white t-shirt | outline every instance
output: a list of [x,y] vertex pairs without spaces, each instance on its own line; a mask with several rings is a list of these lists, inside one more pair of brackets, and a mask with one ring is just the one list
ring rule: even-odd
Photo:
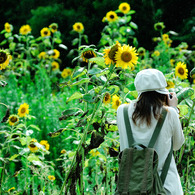
[[[184,142],[184,137],[181,125],[179,119],[178,115],[174,108],[168,106],[164,108],[166,108],[168,112],[165,120],[159,135],[154,146],[159,158],[158,171],[161,175],[162,168],[169,152],[171,147],[171,138],[173,137],[173,151],[180,149]],[[128,112],[133,135],[135,142],[140,143],[146,146],[148,146],[150,140],[155,128],[157,122],[152,113],[151,126],[148,127],[146,123],[142,124],[138,126],[134,124],[132,120],[132,116],[135,106],[135,102],[133,102],[129,105]],[[175,161],[173,155],[172,157],[171,163],[165,180],[164,187],[166,191],[167,195],[183,195],[183,192]],[[117,111],[117,124],[119,132],[120,138],[120,149],[121,151],[128,147],[128,140],[125,127],[123,109],[125,104],[120,105]]]

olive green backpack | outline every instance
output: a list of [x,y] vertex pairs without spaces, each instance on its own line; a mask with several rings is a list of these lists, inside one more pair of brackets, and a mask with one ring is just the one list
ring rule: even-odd
[[165,119],[167,112],[164,108],[162,111],[161,116],[157,124],[151,139],[149,143],[148,147],[144,146],[141,144],[135,143],[132,132],[128,115],[128,106],[124,106],[124,117],[127,134],[128,138],[129,148],[124,149],[119,156],[119,171],[116,191],[115,195],[157,195],[166,195],[163,185],[169,168],[173,151],[172,145],[170,151],[164,164],[161,176],[160,177],[157,171],[158,163],[158,156],[156,152],[153,147],[157,139]]

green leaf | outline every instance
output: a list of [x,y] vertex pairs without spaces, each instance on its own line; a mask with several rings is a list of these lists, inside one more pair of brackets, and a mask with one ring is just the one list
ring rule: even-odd
[[127,84],[127,88],[131,91],[137,90],[136,89],[133,81],[132,84],[131,82],[128,86]]
[[130,91],[130,94],[136,99],[138,96],[138,92],[136,91]]
[[33,128],[39,131],[40,131],[40,128],[37,126],[32,124],[27,127],[29,127]]
[[62,41],[60,38],[55,38],[53,39],[55,43],[59,44],[63,42]]
[[31,138],[32,137],[23,137],[19,139],[21,140],[20,141],[23,146],[30,142]]
[[178,94],[177,92],[178,103],[179,103],[185,99],[193,95],[194,94],[194,90],[191,88],[190,87],[182,89]]
[[7,40],[3,40],[0,44],[1,45],[5,45],[7,42]]
[[104,68],[106,69],[101,70],[101,72],[95,75],[98,77],[100,77],[101,76],[109,73],[109,69],[108,68]]
[[109,85],[108,89],[110,92],[110,94],[114,94],[117,93],[120,89],[118,86],[114,85],[110,86]]
[[72,80],[73,80],[86,74],[87,72],[87,70],[83,67],[80,68],[76,71],[73,73]]
[[99,68],[94,68],[90,70],[89,69],[88,74],[91,74],[92,75],[101,73],[103,71]]
[[18,157],[19,155],[20,154],[15,154],[9,158],[9,161],[11,161]]
[[83,93],[82,95],[80,92],[75,92],[71,97],[70,96],[66,102],[67,103],[75,99],[79,99],[83,97]]
[[137,23],[136,25],[134,22],[130,22],[130,26],[135,29],[138,29]]
[[190,72],[190,76],[192,77],[192,75],[195,75],[195,66]]
[[31,162],[34,161],[40,161],[40,160],[35,154],[31,153],[27,158],[27,160]]
[[188,106],[186,105],[179,105],[177,106],[180,110],[180,115],[182,116],[183,115],[184,116],[188,114]]
[[93,102],[94,102],[93,96],[92,95],[88,93],[87,95],[86,93],[83,97],[84,101],[92,103]]
[[100,66],[105,68],[106,67],[104,58],[102,57],[95,57],[88,60],[90,61],[88,62],[92,63],[93,62],[99,65]]
[[66,51],[68,49],[66,45],[62,44],[57,45],[61,48],[65,49]]
[[80,39],[76,38],[72,40],[72,44],[74,47],[77,43],[78,45],[79,40]]
[[71,84],[70,85],[70,86],[74,86],[82,84],[87,83],[90,81],[90,78],[84,78]]

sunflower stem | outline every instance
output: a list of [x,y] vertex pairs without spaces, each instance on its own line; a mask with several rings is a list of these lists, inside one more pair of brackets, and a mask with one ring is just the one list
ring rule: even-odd
[[188,123],[186,124],[189,124],[192,116],[193,110],[194,112],[195,101],[194,99],[193,104],[191,108],[190,115],[189,113]]

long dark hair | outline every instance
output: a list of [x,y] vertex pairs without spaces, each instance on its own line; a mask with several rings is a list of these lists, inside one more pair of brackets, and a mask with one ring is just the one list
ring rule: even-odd
[[155,91],[150,91],[148,92],[143,92],[140,96],[139,100],[137,101],[135,106],[136,106],[132,116],[133,123],[138,125],[140,124],[137,124],[137,120],[140,119],[140,123],[145,122],[146,122],[149,127],[151,125],[151,121],[152,111],[154,116],[156,120],[158,120],[160,116],[160,108],[167,103],[167,96],[163,94],[158,93]]

